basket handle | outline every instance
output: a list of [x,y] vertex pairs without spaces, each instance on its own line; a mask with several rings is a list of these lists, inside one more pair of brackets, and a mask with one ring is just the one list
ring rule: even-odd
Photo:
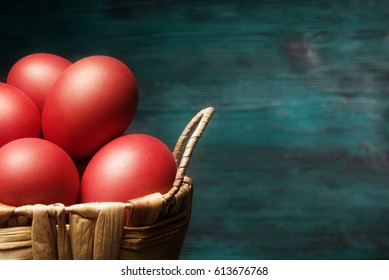
[[[175,145],[174,149],[172,153],[177,165],[177,171],[175,180],[172,187],[170,191],[164,195],[164,201],[168,204],[174,197],[177,193],[185,177],[186,171],[188,166],[194,149],[198,141],[206,127],[215,110],[213,107],[209,107],[202,110],[195,115],[187,125],[181,134]],[[190,137],[188,141],[189,135]]]

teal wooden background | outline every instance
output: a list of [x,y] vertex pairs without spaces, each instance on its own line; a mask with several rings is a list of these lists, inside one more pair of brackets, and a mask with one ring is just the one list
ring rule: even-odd
[[118,0],[70,1],[10,1],[3,3],[0,12],[1,39],[0,50],[0,77],[3,81],[8,70],[17,59],[32,52],[53,52],[74,61],[84,56],[102,54],[115,56],[129,65],[138,80],[141,94],[139,110],[129,131],[149,133],[160,138],[172,148],[181,131],[192,116],[206,106],[215,106],[216,113],[194,153],[188,172],[195,184],[192,220],[181,255],[181,259],[389,259],[389,4],[385,1],[340,0],[320,1],[240,1],[236,0],[214,1],[132,1]]

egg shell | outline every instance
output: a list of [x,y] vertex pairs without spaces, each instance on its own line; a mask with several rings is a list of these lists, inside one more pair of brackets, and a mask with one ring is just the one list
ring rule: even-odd
[[23,57],[16,62],[11,68],[7,77],[7,83],[16,87],[29,96],[41,114],[43,107],[46,97],[54,84],[61,75],[65,69],[71,65],[70,61],[58,55],[47,53],[34,53]]
[[25,93],[13,86],[0,82],[0,147],[11,141],[21,138],[28,137],[40,137],[41,133],[41,117],[37,108],[29,97]]
[[58,146],[46,140],[37,138],[22,138],[10,142],[0,148],[0,203],[15,206],[38,204],[47,204],[62,203],[66,205],[72,205],[78,201],[80,181],[77,169],[69,155]]
[[101,148],[91,159],[86,168],[81,181],[80,202],[96,202],[111,201],[126,202],[127,200],[158,192],[162,194],[167,193],[172,187],[177,171],[177,167],[172,154],[168,147],[160,140],[150,135],[144,134],[127,134],[111,141]]
[[106,143],[123,133],[130,124],[136,112],[138,101],[138,89],[137,82],[131,70],[122,62],[115,58],[108,56],[98,55],[86,57],[77,61],[67,68],[54,85],[45,102],[42,114],[42,128],[44,138],[60,146],[73,158],[86,158],[93,154]]

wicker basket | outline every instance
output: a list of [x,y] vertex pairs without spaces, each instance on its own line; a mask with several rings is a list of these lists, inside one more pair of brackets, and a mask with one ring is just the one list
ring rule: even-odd
[[190,220],[192,199],[192,180],[185,175],[193,150],[214,112],[214,108],[210,107],[200,111],[186,126],[178,140],[173,152],[178,168],[175,181],[170,191],[165,194],[156,193],[130,200],[126,203],[116,202],[111,202],[76,204],[66,207],[62,204],[44,205],[28,205],[17,207],[0,204],[0,259],[85,259],[178,259]]

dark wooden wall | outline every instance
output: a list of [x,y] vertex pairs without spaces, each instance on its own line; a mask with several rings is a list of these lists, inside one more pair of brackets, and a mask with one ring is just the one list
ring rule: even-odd
[[192,220],[181,256],[184,259],[389,259],[389,3],[385,1],[338,0],[320,1],[237,1],[128,1],[120,0],[70,1],[7,1],[0,10],[0,77],[3,81],[11,64],[26,54],[45,51],[62,55],[73,61],[87,55],[104,54],[115,56],[129,65],[138,79],[141,97],[138,114],[128,131],[149,133],[163,140],[172,148],[180,132],[195,113],[208,106],[215,106],[216,113],[194,153],[188,172],[195,184]]

